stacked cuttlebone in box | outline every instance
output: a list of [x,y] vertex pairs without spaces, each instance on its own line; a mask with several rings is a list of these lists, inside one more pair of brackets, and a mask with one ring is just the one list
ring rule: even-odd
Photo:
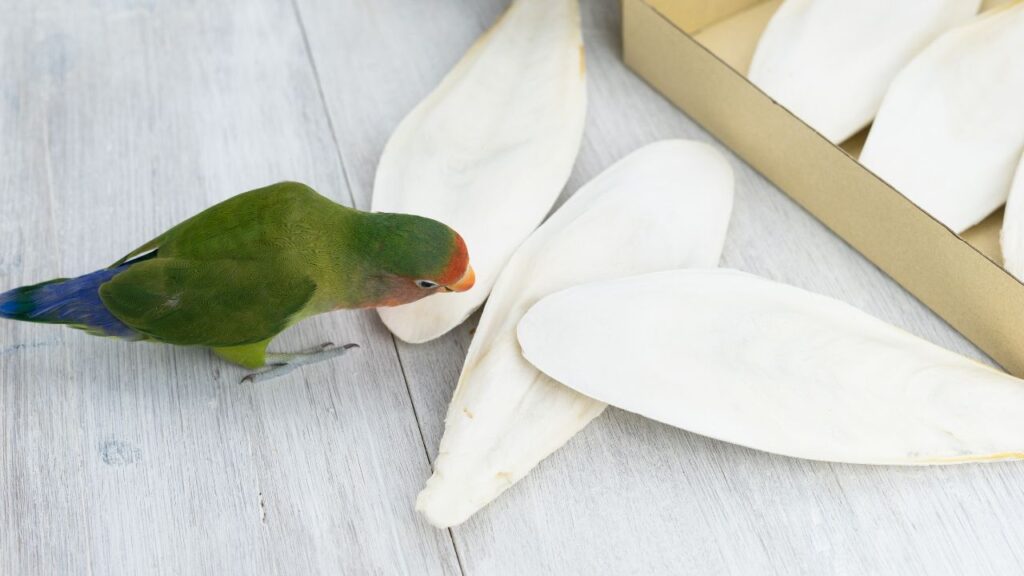
[[[866,130],[849,138],[841,131],[831,137],[842,140],[838,145],[765,93],[746,77],[762,34],[782,3],[778,0],[624,0],[624,51],[627,64],[667,97],[888,274],[1014,374],[1024,374],[1024,285],[1003,269],[999,243],[1002,212],[995,213],[958,235],[959,224],[948,227],[910,200],[882,178],[858,162]],[[982,2],[983,13],[1008,2]]]

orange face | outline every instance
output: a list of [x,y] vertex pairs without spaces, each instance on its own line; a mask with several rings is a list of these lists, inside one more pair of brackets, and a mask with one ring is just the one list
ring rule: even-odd
[[475,273],[469,262],[469,256],[467,247],[461,236],[455,234],[455,246],[449,261],[442,272],[435,277],[423,278],[392,277],[388,282],[388,286],[383,292],[387,295],[382,299],[375,301],[371,306],[397,306],[411,303],[433,294],[451,292],[464,292],[470,290],[475,284]]
[[440,287],[449,292],[463,292],[472,288],[475,282],[475,274],[469,262],[469,256],[467,247],[461,236],[456,233],[455,238],[456,246],[449,264],[438,279]]

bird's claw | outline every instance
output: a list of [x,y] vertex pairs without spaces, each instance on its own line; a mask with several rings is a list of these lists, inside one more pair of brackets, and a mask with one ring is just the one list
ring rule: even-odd
[[275,353],[267,354],[268,365],[266,369],[246,375],[241,380],[240,384],[261,382],[274,379],[289,373],[302,366],[330,359],[341,355],[354,348],[358,348],[359,344],[351,343],[337,346],[331,342],[326,342],[311,350],[298,353]]

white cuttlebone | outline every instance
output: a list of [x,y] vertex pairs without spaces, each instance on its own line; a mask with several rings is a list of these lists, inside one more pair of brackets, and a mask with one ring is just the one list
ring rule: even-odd
[[551,295],[532,307],[519,324],[518,333],[524,356],[546,374],[583,394],[618,407],[702,435],[761,450],[799,458],[850,463],[920,465],[1024,458],[1024,381],[927,342],[840,301],[734,270],[678,270],[580,286]]
[[919,54],[893,81],[867,138],[859,161],[953,231],[959,233],[981,221],[1005,202],[1017,162],[1024,147],[1024,1],[1018,0],[987,11],[968,23],[948,31]]
[[418,497],[416,507],[436,527],[458,525],[502,493],[601,413],[606,405],[582,396],[546,377],[522,358],[514,330],[522,314],[536,301],[551,292],[583,282],[685,266],[716,267],[723,246],[733,203],[733,173],[726,159],[711,146],[693,141],[669,140],[648,145],[618,162],[580,189],[518,249],[502,273],[485,308],[449,408],[433,474]]
[[969,19],[977,13],[982,0],[786,0],[776,11],[758,42],[748,74],[748,79],[835,144],[844,141],[869,124],[878,110],[889,84],[904,65],[941,33]]
[[1000,240],[1004,264],[1004,268],[1019,279],[1024,280],[1024,155],[1021,156],[1005,207]]
[[465,292],[432,296],[409,305],[377,309],[388,328],[403,341],[420,343],[442,335],[465,320],[486,298],[496,278],[515,249],[542,221],[568,180],[577,155],[584,127],[586,108],[585,63],[577,0],[515,0],[492,28],[480,38],[430,95],[406,116],[387,143],[377,170],[372,205],[373,211],[413,213],[443,221],[465,238],[477,279],[473,288]]

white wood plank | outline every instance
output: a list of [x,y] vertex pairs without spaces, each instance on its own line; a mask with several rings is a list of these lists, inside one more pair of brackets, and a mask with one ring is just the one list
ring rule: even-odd
[[[18,566],[32,567],[42,573],[70,573],[88,561],[89,544],[91,537],[83,494],[85,482],[79,473],[85,440],[77,425],[68,426],[72,416],[81,412],[82,395],[65,346],[66,334],[37,326],[0,322],[0,456],[0,572],[16,574]],[[0,58],[0,179],[0,280],[4,285],[30,283],[58,268],[58,235],[53,216],[52,198],[48,193],[51,166],[44,136],[47,130],[42,104],[9,78],[25,74],[29,62]],[[31,42],[31,30],[6,28],[0,35],[0,54],[26,54],[22,46]],[[25,193],[30,187],[39,192]],[[51,541],[44,547],[36,543]]]
[[[1024,534],[1021,466],[1013,463],[936,469],[871,468],[804,462],[751,451],[662,426],[612,409],[488,508],[453,532],[466,570],[469,574],[604,573],[798,573],[1005,573],[1019,571]],[[397,122],[441,77],[502,8],[506,0],[443,2],[298,0],[357,203],[368,205],[377,156]],[[939,344],[983,360],[984,355],[730,153],[737,175],[737,202],[723,263],[843,299]],[[656,139],[674,137],[714,140],[622,66],[618,6],[614,0],[583,0],[589,70],[590,112],[585,141],[569,192],[631,150]],[[472,330],[473,319],[453,334],[423,346],[399,347],[427,446],[433,457],[443,428],[443,418]]]
[[[57,327],[0,322],[0,430],[0,573],[250,574],[337,573],[459,573],[450,535],[431,530],[404,504],[415,495],[428,464],[393,344],[373,313],[334,313],[290,330],[274,348],[295,349],[330,339],[359,342],[364,348],[348,356],[257,387],[237,384],[242,372],[199,350],[101,340]],[[172,224],[217,201],[241,191],[283,179],[301,179],[341,202],[350,199],[293,5],[286,0],[169,3],[108,1],[70,6],[57,1],[18,3],[0,22],[0,282],[4,288],[100,268]]]

